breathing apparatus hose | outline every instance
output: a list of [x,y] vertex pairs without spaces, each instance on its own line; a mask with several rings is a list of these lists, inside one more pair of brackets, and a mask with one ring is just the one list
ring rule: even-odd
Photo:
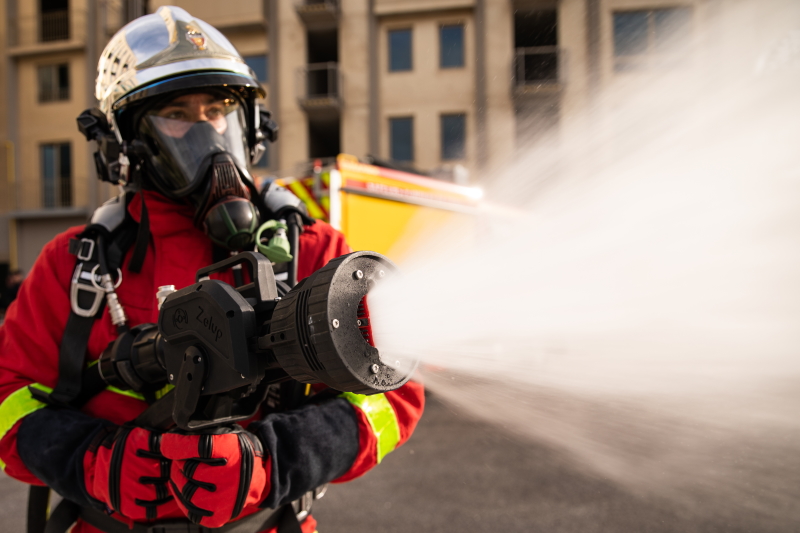
[[[98,265],[100,273],[100,286],[105,291],[107,303],[112,322],[116,327],[119,334],[125,333],[128,329],[126,324],[127,320],[124,310],[118,299],[115,289],[115,284],[108,270],[105,251],[105,243],[102,235],[98,235],[97,239],[98,257]],[[92,283],[96,283],[93,278]]]

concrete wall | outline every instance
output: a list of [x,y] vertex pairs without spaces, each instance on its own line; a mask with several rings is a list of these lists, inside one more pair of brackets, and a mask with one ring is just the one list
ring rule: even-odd
[[11,61],[6,57],[7,43],[7,0],[0,0],[0,22],[5,29],[3,33],[4,38],[0,38],[0,101],[6,104],[0,104],[0,263],[9,263],[10,257],[8,219],[5,215],[11,207],[9,199],[12,192],[9,182],[7,153],[7,143],[9,139],[8,122],[8,92],[7,88],[9,68]]
[[[87,57],[95,27],[90,25],[90,0],[71,0],[70,5],[70,34],[68,40],[40,43],[38,36],[38,3],[19,0],[5,0],[0,11],[0,19],[4,32],[15,32],[17,38],[7,48],[4,36],[0,49],[3,53],[0,68],[4,82],[0,92],[3,104],[0,110],[0,128],[3,154],[2,161],[3,198],[0,204],[0,261],[9,261],[16,254],[19,267],[29,270],[44,244],[56,234],[73,225],[83,223],[87,205],[97,199],[103,200],[109,193],[108,186],[99,186],[91,179],[89,152],[85,138],[77,131],[75,118],[86,108],[94,87],[88,83],[96,64],[96,57]],[[70,215],[53,217],[54,212],[42,209],[40,146],[45,143],[69,142],[71,146],[71,170],[72,182]],[[69,64],[70,95],[66,101],[38,102],[38,66],[61,64]],[[9,186],[9,167],[5,142],[14,140],[14,187]],[[12,240],[9,228],[13,220],[16,227]],[[10,249],[13,239],[17,242],[16,251]],[[9,7],[15,18],[8,20]],[[20,219],[20,211],[29,212]]]
[[9,218],[0,214],[0,263],[7,263],[10,261],[9,236]]
[[263,24],[265,21],[262,0],[225,0],[223,4],[218,0],[150,0],[148,7],[153,12],[163,5],[173,5],[184,9],[194,16],[211,24],[220,29],[236,26],[249,26],[255,24]]
[[64,231],[69,227],[82,225],[86,223],[85,217],[71,217],[67,218],[46,218],[17,220],[17,228],[19,243],[19,267],[28,273],[43,247],[57,234]]
[[[406,13],[415,13],[470,8],[474,7],[476,0],[375,0],[375,12],[379,15],[386,15]],[[505,0],[501,0],[505,3],[510,3]]]
[[[475,97],[475,27],[472,9],[441,12],[389,15],[380,18],[378,36],[378,69],[379,75],[381,156],[388,158],[390,153],[389,138],[389,119],[395,117],[414,117],[414,165],[419,168],[428,169],[459,163],[474,167],[476,146]],[[461,161],[441,161],[441,146],[440,115],[466,113],[466,158]],[[463,24],[465,29],[464,67],[459,68],[439,68],[439,27],[444,24]],[[391,29],[412,29],[412,71],[390,72],[388,62],[388,33]]]
[[[512,80],[514,10],[538,6],[556,6],[558,17],[558,43],[564,59],[562,84],[539,102],[557,102],[561,135],[570,135],[571,124],[562,120],[590,103],[590,55],[587,37],[587,0],[354,0],[340,0],[339,35],[339,65],[342,75],[341,150],[363,158],[375,144],[381,157],[389,156],[388,119],[407,115],[415,117],[415,167],[430,170],[455,163],[441,161],[440,116],[445,113],[466,113],[466,164],[474,173],[478,168],[478,98],[485,98],[485,152],[489,170],[508,162],[516,143],[517,106]],[[91,0],[71,0],[72,35],[69,42],[36,43],[36,2],[16,0],[20,43],[10,50],[0,41],[0,77],[5,80],[16,69],[16,97],[11,102],[4,83],[0,88],[0,142],[13,137],[7,118],[11,111],[20,118],[14,121],[20,204],[0,206],[0,210],[37,208],[41,202],[39,147],[43,143],[72,142],[73,205],[84,206],[116,194],[114,188],[91,181],[89,151],[73,120],[87,106],[96,58],[87,56],[87,15]],[[154,0],[150,2],[151,11],[166,3],[176,5],[220,28],[243,55],[270,54],[270,87],[278,95],[274,110],[280,124],[280,140],[275,149],[279,156],[281,175],[292,175],[309,159],[308,118],[297,102],[297,70],[306,64],[306,27],[297,14],[294,0],[272,0],[276,19],[267,22],[263,0]],[[682,5],[693,5],[695,34],[705,34],[713,12],[732,13],[728,18],[767,16],[759,10],[743,15],[734,13],[740,2],[727,0],[599,0],[599,88],[647,75],[614,72],[612,11],[619,9],[649,9]],[[36,67],[65,61],[70,64],[71,98],[65,102],[38,103]],[[454,69],[439,69],[439,25],[458,22],[465,25],[465,67]],[[388,71],[387,31],[403,27],[413,29],[413,71],[392,73]],[[97,7],[102,30],[116,30],[114,10],[101,2]],[[484,75],[478,70],[477,27],[483,21]],[[377,92],[372,102],[370,75],[370,56],[377,53]],[[730,43],[743,36],[723,29],[713,35]],[[5,13],[8,0],[0,0],[0,21],[5,29],[11,27]],[[371,4],[376,21],[375,48],[370,45]],[[0,260],[8,256],[7,235],[0,236]],[[712,64],[712,55],[697,54],[699,67]],[[50,218],[41,228],[63,229],[63,223]],[[5,187],[6,168],[2,165],[0,195],[11,196]],[[108,35],[98,35],[97,51],[101,50]],[[270,50],[270,28],[274,28],[275,50]],[[376,139],[370,138],[372,123],[377,125]],[[749,62],[755,51],[745,51]],[[22,226],[33,227],[32,221],[22,222]],[[27,237],[20,228],[20,243]]]
[[257,29],[249,29],[245,31],[239,31],[223,30],[230,41],[236,48],[242,56],[267,54],[269,50],[267,35],[266,31]]
[[[77,129],[75,119],[86,107],[86,96],[88,90],[86,72],[87,64],[82,53],[78,51],[59,53],[51,55],[20,58],[17,63],[18,78],[17,83],[19,119],[18,126],[18,143],[17,208],[26,210],[42,208],[40,146],[45,143],[56,143],[69,142],[71,146],[72,168],[72,206],[86,206],[88,202],[88,165],[86,140]],[[38,66],[65,63],[69,64],[70,98],[64,101],[38,102]]]
[[515,147],[515,120],[511,86],[511,78],[513,59],[513,3],[503,0],[485,0],[485,58],[486,70],[485,74],[486,92],[486,117],[487,169],[501,167],[508,161]]
[[271,84],[279,84],[280,101],[278,111],[280,137],[277,147],[283,173],[291,175],[297,172],[300,163],[308,160],[309,148],[307,117],[297,102],[297,69],[306,64],[307,52],[307,43],[305,28],[294,7],[294,3],[289,1],[277,1],[278,46],[278,68]]
[[251,55],[267,53],[268,47],[266,30],[267,24],[264,12],[263,2],[259,0],[226,0],[224,4],[225,8],[220,10],[220,2],[215,0],[151,0],[149,8],[154,12],[160,7],[166,5],[174,5],[184,9],[194,16],[214,26],[223,32],[242,55]]
[[[6,54],[7,50],[7,42],[8,30],[6,16],[7,4],[7,0],[0,0],[0,22],[3,28],[2,38],[0,38],[0,102],[7,102],[8,97],[6,83],[8,72],[8,62]],[[4,140],[8,139],[8,106],[0,104],[0,140]],[[0,181],[6,181],[6,168],[0,168]],[[6,207],[0,202],[0,212]],[[0,149],[5,149],[1,145]]]
[[586,0],[563,0],[559,3],[557,14],[559,23],[558,32],[558,38],[559,46],[564,57],[563,63],[565,70],[563,75],[564,85],[561,100],[562,115],[567,116],[573,113],[587,104],[589,84],[588,75],[588,49],[586,23]]
[[370,83],[369,62],[370,56],[369,33],[370,16],[368,0],[341,0],[342,17],[339,29],[339,63],[343,76],[343,92],[345,103],[341,118],[341,151],[359,157],[365,157],[370,151],[369,127],[370,99]]

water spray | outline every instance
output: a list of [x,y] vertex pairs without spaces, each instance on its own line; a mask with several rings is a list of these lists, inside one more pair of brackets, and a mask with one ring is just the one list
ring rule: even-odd
[[[796,500],[800,499],[800,280],[800,119],[800,71],[796,43],[797,4],[781,3],[783,12],[755,2],[731,7],[730,19],[750,25],[736,35],[735,48],[700,49],[682,65],[660,65],[638,76],[618,74],[590,108],[565,115],[559,132],[523,150],[506,168],[489,170],[483,185],[488,201],[526,211],[524,216],[504,219],[496,208],[479,224],[481,235],[466,235],[463,227],[445,227],[402,263],[404,275],[377,288],[370,298],[376,342],[383,353],[421,356],[427,387],[460,407],[516,433],[556,447],[578,463],[638,493],[672,498],[697,512],[750,524],[753,530],[789,530],[800,521]],[[770,39],[779,43],[780,53],[765,52],[770,61],[757,61]],[[757,25],[775,14],[775,26]],[[765,35],[766,41],[750,42],[752,36]]]

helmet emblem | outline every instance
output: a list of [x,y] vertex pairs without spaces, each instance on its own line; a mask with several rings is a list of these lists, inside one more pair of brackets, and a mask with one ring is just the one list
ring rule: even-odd
[[206,38],[204,34],[196,27],[192,25],[186,25],[186,38],[194,45],[195,49],[203,51],[206,50]]

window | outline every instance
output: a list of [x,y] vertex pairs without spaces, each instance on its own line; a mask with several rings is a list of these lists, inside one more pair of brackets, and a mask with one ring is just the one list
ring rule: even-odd
[[42,186],[43,193],[42,199],[44,208],[65,207],[71,206],[71,151],[69,143],[61,143],[57,144],[45,144],[40,146],[41,158]]
[[440,27],[440,68],[455,68],[464,66],[464,26],[460,24],[456,25],[444,25]]
[[267,55],[254,55],[252,56],[242,56],[245,62],[254,72],[256,76],[256,79],[262,82],[267,82],[269,79],[269,64]]
[[441,156],[442,160],[452,160],[463,159],[465,156],[466,114],[441,115]]
[[645,66],[654,59],[680,55],[680,45],[685,45],[689,40],[692,11],[687,7],[665,9],[615,12],[613,18],[615,69],[619,71],[632,70]]
[[412,29],[404,29],[402,30],[392,30],[388,32],[389,70],[393,72],[400,71],[408,71],[412,70]]
[[515,83],[519,88],[528,85],[538,86],[545,82],[555,82],[559,80],[559,60],[557,11],[553,9],[540,9],[531,11],[516,11],[514,15],[515,71]]
[[39,7],[39,42],[46,42],[70,39],[69,0],[40,0]]
[[47,65],[38,67],[38,96],[39,102],[61,101],[69,99],[69,73],[68,64],[59,64],[57,65]]
[[556,9],[539,9],[530,11],[516,10],[514,14],[514,48],[539,47],[556,46],[558,43],[558,18]]
[[399,161],[414,161],[413,136],[413,117],[404,117],[402,118],[392,118],[389,120],[390,132],[390,156],[392,160]]
[[306,34],[307,54],[307,63],[310,64],[330,62],[338,62],[339,58],[338,52],[339,44],[338,32],[337,28],[332,28],[328,29],[318,29],[308,30]]
[[334,158],[341,153],[341,120],[339,116],[331,116],[310,114],[308,118],[308,146],[309,150],[308,155],[310,159],[321,158]]

